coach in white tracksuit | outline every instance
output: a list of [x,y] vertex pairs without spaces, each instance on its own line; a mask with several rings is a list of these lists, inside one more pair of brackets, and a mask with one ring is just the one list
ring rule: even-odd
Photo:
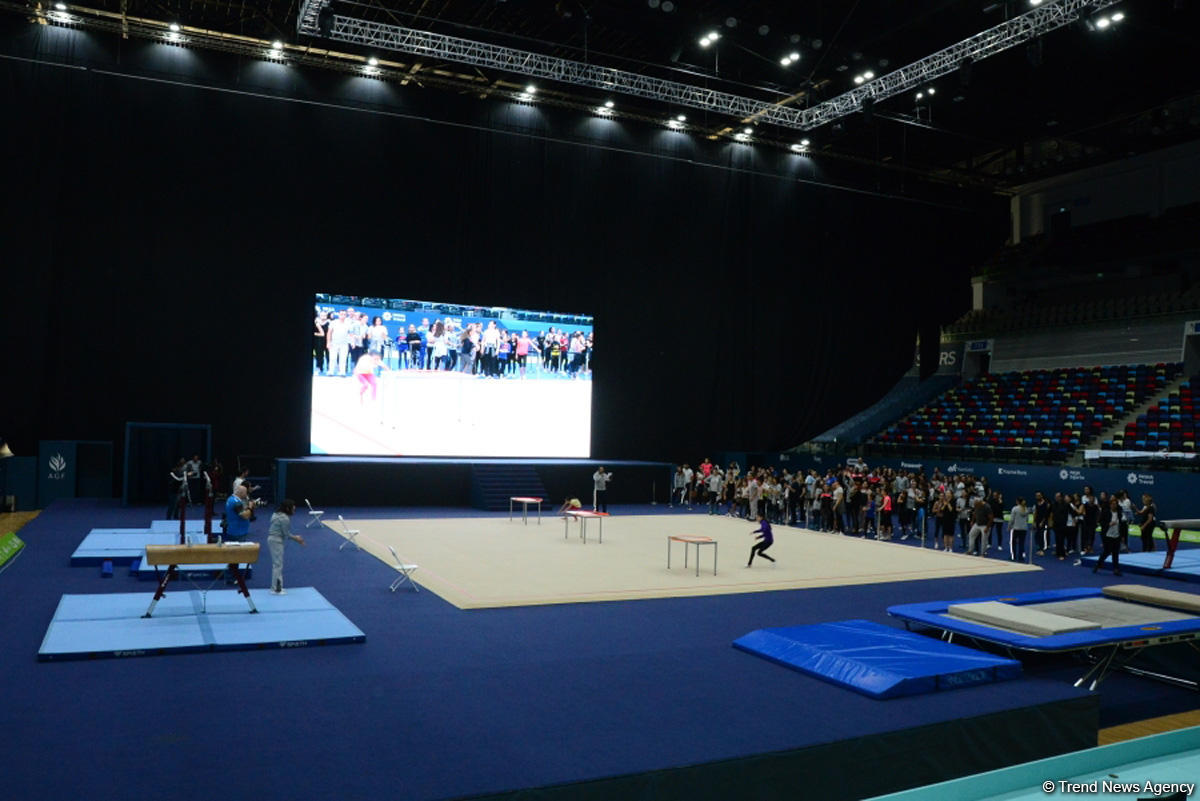
[[277,595],[285,594],[282,583],[284,548],[287,539],[291,539],[304,546],[305,542],[301,536],[290,532],[291,517],[295,509],[295,503],[290,499],[285,499],[271,517],[267,540],[272,562],[271,593]]

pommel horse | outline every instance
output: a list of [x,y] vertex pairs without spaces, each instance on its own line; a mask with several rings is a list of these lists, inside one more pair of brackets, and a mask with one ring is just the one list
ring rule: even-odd
[[216,544],[179,545],[159,545],[151,544],[146,546],[146,564],[153,566],[167,565],[167,569],[143,618],[150,618],[157,603],[164,596],[167,584],[176,577],[179,564],[224,564],[236,580],[238,591],[245,596],[252,614],[257,612],[239,567],[241,563],[253,564],[259,560],[260,545],[255,542],[228,542]]

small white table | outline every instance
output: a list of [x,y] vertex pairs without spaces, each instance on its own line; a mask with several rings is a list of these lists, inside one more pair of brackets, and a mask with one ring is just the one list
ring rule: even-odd
[[578,520],[580,524],[580,537],[586,545],[586,527],[588,519],[599,519],[598,543],[602,544],[602,521],[608,514],[592,512],[583,510],[568,510],[564,512],[564,539],[568,538],[569,534],[568,530],[570,517]]
[[670,535],[667,537],[668,543],[667,568],[670,569],[671,563],[671,543],[676,541],[684,544],[685,550],[685,570],[688,565],[688,550],[693,544],[696,548],[696,576],[699,577],[700,563],[700,545],[713,545],[714,565],[713,573],[717,576],[717,541],[710,537],[695,535]]
[[510,498],[510,523],[513,518],[513,506],[514,502],[522,504],[522,513],[523,521],[527,526],[527,515],[528,505],[532,503],[537,505],[538,515],[538,523],[540,526],[540,512],[543,499],[539,497],[532,497],[514,496]]

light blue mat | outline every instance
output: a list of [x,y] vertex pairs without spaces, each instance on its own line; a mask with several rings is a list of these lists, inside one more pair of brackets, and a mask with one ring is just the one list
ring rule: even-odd
[[[1122,571],[1139,574],[1161,576],[1195,583],[1200,581],[1200,548],[1182,548],[1176,551],[1171,568],[1163,571],[1163,565],[1166,553],[1159,542],[1159,550],[1148,552],[1138,552],[1120,555],[1120,564]],[[1098,560],[1098,556],[1087,556],[1082,558],[1083,565],[1094,567]],[[1112,571],[1111,557],[1100,570],[1104,572]]]
[[1080,751],[878,797],[871,801],[1034,801],[1048,799],[1104,799],[1108,801],[1134,801],[1140,798],[1168,797],[1170,793],[1182,789],[1171,785],[1184,785],[1183,791],[1194,794],[1196,781],[1200,780],[1200,727],[1185,729]]
[[168,591],[155,608],[153,618],[143,618],[154,593],[123,593],[62,596],[37,656],[41,661],[162,654],[235,649],[296,647],[365,641],[365,634],[320,594],[314,587],[289,588],[287,595],[275,596],[264,590],[250,590],[258,614],[251,614],[245,598],[233,590],[214,590],[204,595],[198,590]]
[[136,558],[144,557],[146,544],[174,544],[178,542],[178,532],[155,532],[145,529],[104,529],[100,528],[90,530],[70,557],[71,566],[97,565],[110,559],[115,565],[128,565]]
[[[152,520],[149,525],[149,530],[156,532],[173,532],[178,536],[179,528],[179,520]],[[185,533],[196,533],[203,532],[204,524],[202,513],[198,518],[190,518],[185,521]],[[213,520],[213,529],[214,533],[220,534],[220,515]]]

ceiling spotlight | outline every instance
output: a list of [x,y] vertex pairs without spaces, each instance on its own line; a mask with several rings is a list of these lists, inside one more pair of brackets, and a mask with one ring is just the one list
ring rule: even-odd
[[1101,30],[1108,28],[1111,24],[1111,18],[1104,16],[1095,19],[1095,25],[1096,29]]
[[927,93],[932,96],[936,93],[936,89],[934,87],[930,87],[927,89]]
[[678,114],[675,118],[675,120],[681,123],[686,121],[686,116],[683,114]]
[[61,11],[67,11],[67,5],[62,2],[56,2],[55,5],[56,10]]
[[922,100],[924,97],[924,93],[922,92],[917,92],[914,98],[918,101]]
[[608,109],[611,109],[615,106],[614,101],[610,100],[608,100],[604,103],[604,107]]
[[787,57],[780,58],[780,64],[785,67],[791,65],[791,59]]
[[170,32],[177,33],[182,29],[178,23],[173,22],[168,25]]
[[275,40],[272,44],[271,49],[277,52],[283,50],[283,43],[279,40]]
[[1125,17],[1124,13],[1119,11],[1111,15],[1111,19],[1113,23],[1121,22]]
[[794,51],[789,54],[788,58],[793,61],[796,61],[800,59],[800,54]]
[[1029,0],[1030,5],[1035,7],[1040,5],[1044,1],[1042,0]]
[[864,78],[862,75],[858,75],[853,78],[855,85],[860,85],[864,82]]
[[804,138],[800,140],[800,145],[803,147],[807,147],[811,144],[810,139],[806,138]]
[[751,135],[753,133],[753,129],[749,127],[748,127],[744,129],[743,133],[747,136]]
[[863,73],[863,77],[867,80],[872,80],[875,76],[872,71],[868,71]]
[[378,66],[378,58],[372,56],[367,59],[368,66],[374,67]]
[[530,84],[525,87],[525,93],[531,95],[536,94],[537,90],[536,85]]

